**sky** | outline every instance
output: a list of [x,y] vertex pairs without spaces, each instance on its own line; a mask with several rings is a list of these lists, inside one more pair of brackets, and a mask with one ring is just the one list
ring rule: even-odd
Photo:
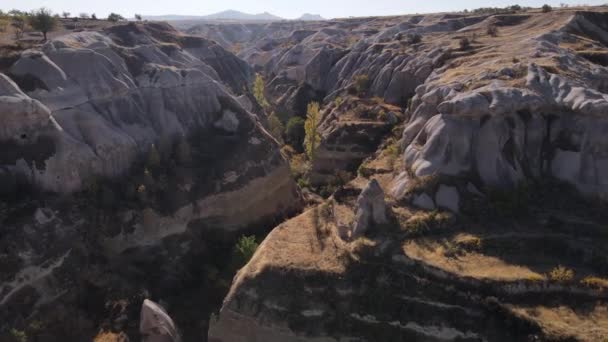
[[190,15],[205,15],[231,9],[253,14],[265,12],[269,12],[284,18],[295,18],[305,13],[319,14],[326,18],[357,16],[372,16],[453,11],[483,7],[505,7],[516,3],[522,6],[540,7],[545,3],[555,6],[564,3],[572,5],[579,4],[597,5],[607,3],[608,0],[561,0],[556,1],[544,0],[505,1],[501,0],[425,0],[296,0],[222,0],[216,1],[194,0],[91,0],[87,1],[79,0],[0,0],[0,9],[7,11],[11,9],[29,10],[45,7],[51,9],[54,13],[69,12],[74,15],[84,12],[89,14],[94,13],[99,17],[104,17],[111,12],[115,12],[127,17],[132,17],[136,13],[144,15],[165,15],[169,14]]

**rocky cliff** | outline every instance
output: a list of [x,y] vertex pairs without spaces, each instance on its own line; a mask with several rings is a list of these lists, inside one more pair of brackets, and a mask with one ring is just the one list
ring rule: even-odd
[[142,303],[128,300],[145,292],[160,293],[169,288],[189,288],[187,279],[202,277],[201,270],[184,265],[206,255],[218,240],[229,241],[238,231],[264,231],[265,225],[298,210],[301,198],[277,144],[248,109],[248,91],[252,72],[246,63],[212,41],[182,34],[162,23],[108,25],[105,29],[67,33],[40,46],[26,50],[0,70],[0,172],[2,179],[0,278],[0,334],[14,327],[33,333],[27,326],[34,321],[46,325],[42,332],[63,340],[90,340],[106,318],[119,330],[129,331],[127,321],[138,321],[126,307]]
[[[276,227],[247,266],[239,271],[209,336],[211,341],[344,341],[415,340],[428,341],[599,340],[607,338],[606,274],[608,256],[605,249],[606,144],[607,68],[608,17],[604,9],[565,9],[544,14],[535,10],[502,14],[453,14],[336,20],[313,24],[302,31],[263,38],[241,47],[239,54],[267,77],[269,98],[291,115],[304,115],[300,103],[323,101],[319,155],[313,162],[313,176],[359,165],[359,175],[322,204]],[[359,210],[356,198],[370,178],[376,179],[386,194],[393,219],[370,230],[363,236],[352,240]]]

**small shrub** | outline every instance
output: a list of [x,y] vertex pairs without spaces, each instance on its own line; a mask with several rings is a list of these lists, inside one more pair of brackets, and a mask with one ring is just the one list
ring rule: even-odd
[[69,12],[63,12],[62,15],[62,17],[66,19],[70,17],[71,13]]
[[338,96],[334,99],[334,105],[336,108],[340,107],[340,106],[344,101],[342,97]]
[[493,25],[489,25],[487,29],[487,34],[493,37],[496,37],[498,35],[498,31],[497,26]]
[[551,270],[548,275],[548,277],[551,281],[564,283],[573,281],[574,275],[574,271],[560,265]]
[[389,166],[392,168],[394,167],[395,163],[399,156],[400,152],[400,150],[399,145],[397,141],[394,141],[388,145],[385,150],[385,154],[387,157]]
[[465,51],[470,49],[471,47],[470,40],[466,37],[464,37],[459,40],[459,44],[460,50]]
[[359,96],[364,96],[369,88],[370,84],[370,81],[368,76],[364,74],[362,75],[358,75],[354,77],[353,81],[353,85],[356,92]]
[[320,207],[320,216],[326,221],[330,220],[334,212],[334,201],[332,200],[328,200],[323,203]]
[[142,15],[138,14],[135,14],[134,16],[137,21],[141,21],[143,20]]
[[408,34],[407,37],[407,42],[410,44],[417,44],[421,42],[422,40],[422,36],[419,34]]
[[298,178],[296,182],[300,188],[308,188],[310,186],[308,180],[306,178],[302,177],[300,178]]
[[256,237],[252,235],[250,236],[246,236],[244,235],[239,238],[234,248],[234,254],[236,258],[239,265],[242,266],[246,264],[251,259],[259,245],[256,241]]
[[547,13],[551,11],[552,11],[552,7],[550,5],[546,4],[544,4],[541,9],[543,13]]
[[84,19],[89,19],[90,17],[88,13],[83,13],[85,12],[79,14],[79,18]]

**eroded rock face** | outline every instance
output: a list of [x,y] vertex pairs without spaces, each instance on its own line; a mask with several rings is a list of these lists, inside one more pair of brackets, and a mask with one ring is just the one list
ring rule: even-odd
[[[325,111],[319,128],[322,135],[318,167],[328,170],[374,152],[351,149],[350,139],[376,133],[369,123],[353,122],[347,128],[338,124],[354,112],[355,105],[340,111],[334,100],[349,93],[361,104],[366,96],[377,96],[388,102],[403,106],[409,101],[400,142],[403,164],[381,176],[393,187],[389,192],[404,210],[415,213],[402,225],[397,242],[378,239],[366,256],[380,257],[380,262],[342,263],[345,251],[353,251],[332,236],[323,236],[307,222],[314,222],[304,214],[277,227],[260,247],[252,261],[236,276],[218,321],[211,327],[209,337],[216,341],[253,341],[257,338],[292,341],[375,340],[517,340],[532,336],[559,336],[565,333],[546,328],[541,319],[528,316],[522,325],[517,311],[496,313],[482,295],[457,294],[457,288],[513,294],[499,271],[496,280],[489,280],[485,270],[477,274],[479,282],[463,276],[457,268],[446,271],[444,267],[475,253],[486,254],[486,247],[477,236],[482,226],[462,234],[460,226],[445,222],[440,210],[464,214],[472,197],[478,203],[490,201],[492,187],[507,191],[529,181],[564,180],[586,194],[605,196],[608,190],[606,179],[606,125],[608,68],[603,60],[608,40],[607,14],[603,8],[597,12],[561,11],[549,14],[493,15],[474,16],[454,14],[327,22],[321,27],[312,27],[296,41],[287,36],[272,37],[248,47],[241,54],[275,80],[281,77],[281,96],[302,87],[300,83],[325,92]],[[343,52],[324,77],[304,68],[330,43]],[[518,262],[493,251],[488,253],[488,269],[499,269],[504,261],[508,269]],[[371,212],[362,210],[364,199],[340,204],[357,211],[360,222],[371,222]],[[358,75],[368,75],[369,89],[355,94],[351,86]],[[567,329],[584,341],[594,334],[574,323]],[[500,210],[517,209],[517,195],[496,206]],[[457,47],[459,38],[475,35],[470,50]],[[490,221],[509,239],[515,228]],[[343,28],[349,28],[358,40],[344,45]],[[401,37],[416,33],[422,34],[421,43],[410,43]],[[489,25],[499,25],[499,38],[486,35]],[[380,305],[376,300],[392,289],[395,295]],[[589,295],[588,290],[577,289],[563,296]],[[534,296],[535,286],[521,284],[522,291]],[[428,242],[437,233],[437,249],[429,249]],[[444,264],[432,263],[441,252],[445,254]],[[415,234],[421,234],[420,246],[412,247]],[[538,225],[533,219],[527,223],[536,234]],[[491,240],[498,233],[492,228],[486,232]],[[364,184],[363,175],[348,184]],[[556,248],[556,258],[563,257],[563,249]],[[466,245],[459,255],[450,250]],[[553,288],[549,281],[544,281],[540,287]],[[411,256],[427,255],[425,262]],[[472,269],[477,272],[476,258],[472,259]],[[289,249],[290,253],[279,253],[279,247]],[[483,321],[496,314],[502,318]],[[605,216],[593,224],[604,224]],[[532,306],[544,301],[538,297]],[[300,246],[307,241],[307,252]],[[581,266],[589,261],[582,257]]]
[[384,199],[384,192],[376,180],[373,178],[363,190],[357,199],[355,219],[353,223],[353,229],[352,238],[356,238],[365,234],[369,229],[379,225],[386,224],[388,221],[388,209]]
[[[206,250],[205,242],[210,230],[226,236],[235,235],[244,228],[257,229],[279,217],[297,211],[301,204],[300,195],[276,142],[242,104],[250,81],[251,71],[247,64],[215,43],[202,38],[182,35],[166,24],[152,23],[115,25],[101,31],[84,31],[61,36],[36,49],[25,51],[11,67],[0,74],[0,168],[3,178],[26,184],[36,190],[31,196],[0,203],[0,220],[3,226],[0,244],[6,253],[0,278],[0,330],[22,321],[29,311],[45,312],[59,301],[64,314],[83,317],[72,329],[62,330],[62,323],[54,324],[66,340],[91,340],[87,334],[96,329],[94,317],[104,310],[103,304],[82,308],[77,304],[80,296],[88,297],[92,291],[103,301],[119,294],[131,297],[145,281],[160,287],[180,288],[190,271],[180,265]],[[132,277],[140,272],[147,273],[147,279]],[[150,192],[155,187],[161,190],[163,194]],[[153,261],[154,268],[142,265]]]
[[181,339],[177,329],[172,319],[163,308],[151,300],[145,299],[142,304],[139,330],[143,338],[141,342],[180,342]]

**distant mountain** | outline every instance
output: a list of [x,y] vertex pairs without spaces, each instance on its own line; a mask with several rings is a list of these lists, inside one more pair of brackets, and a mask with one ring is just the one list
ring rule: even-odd
[[283,18],[279,17],[267,12],[262,13],[258,14],[249,14],[234,10],[227,10],[221,12],[201,17],[201,19],[214,20],[241,20],[245,21],[250,20],[256,20],[271,21],[284,20]]
[[308,21],[321,21],[325,20],[323,17],[317,14],[304,13],[301,17],[300,17],[295,20]]
[[147,20],[164,21],[198,20],[222,20],[245,21],[280,21],[284,19],[267,12],[256,14],[250,14],[234,10],[228,10],[204,16],[173,15],[145,16],[143,18]]

